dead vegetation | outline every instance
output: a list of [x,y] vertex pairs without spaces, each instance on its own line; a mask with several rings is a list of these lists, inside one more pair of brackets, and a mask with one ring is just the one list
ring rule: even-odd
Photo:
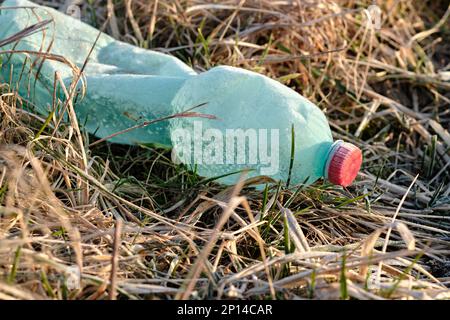
[[[119,298],[141,299],[162,298],[219,299],[223,298],[330,299],[448,299],[450,278],[450,153],[450,88],[449,7],[442,1],[377,1],[383,13],[380,31],[369,27],[366,9],[371,1],[333,0],[297,1],[179,1],[110,0],[85,2],[81,7],[81,16],[87,22],[100,28],[106,21],[106,31],[115,37],[141,46],[172,53],[200,71],[222,63],[238,66],[266,74],[294,88],[319,105],[329,118],[334,136],[358,144],[364,151],[364,165],[357,182],[347,190],[320,182],[310,187],[274,185],[262,192],[253,190],[251,180],[226,188],[197,176],[170,162],[170,154],[163,150],[115,145],[103,142],[90,148],[88,143],[94,139],[77,130],[76,120],[71,114],[69,123],[58,123],[27,112],[23,107],[25,100],[14,93],[12,85],[2,82],[0,101],[0,299],[96,299]],[[37,1],[66,10],[63,1]]]

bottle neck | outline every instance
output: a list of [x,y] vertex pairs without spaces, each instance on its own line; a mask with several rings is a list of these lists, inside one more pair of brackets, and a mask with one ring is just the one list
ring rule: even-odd
[[328,180],[328,170],[332,159],[339,146],[343,144],[345,142],[342,140],[336,140],[330,147],[326,157],[326,160],[323,173],[323,177]]

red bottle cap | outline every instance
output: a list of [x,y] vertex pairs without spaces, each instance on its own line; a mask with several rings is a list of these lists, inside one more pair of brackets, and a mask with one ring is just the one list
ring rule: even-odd
[[362,152],[358,147],[352,144],[341,141],[336,141],[333,145],[329,154],[325,170],[325,176],[331,183],[345,187],[351,184],[356,177],[360,169],[362,162]]

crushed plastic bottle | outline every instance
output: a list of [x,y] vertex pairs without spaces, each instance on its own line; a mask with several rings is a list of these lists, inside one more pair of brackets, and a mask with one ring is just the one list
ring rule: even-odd
[[[219,66],[199,74],[176,58],[159,52],[141,49],[114,39],[102,32],[92,53],[84,73],[87,85],[86,97],[76,101],[75,108],[79,121],[88,132],[102,138],[131,127],[139,123],[186,111],[196,106],[201,106],[195,111],[216,117],[180,117],[167,121],[163,121],[113,137],[112,142],[131,144],[154,143],[174,148],[174,156],[182,162],[195,167],[199,175],[207,177],[223,176],[218,180],[229,185],[237,181],[239,175],[229,173],[250,169],[249,176],[266,175],[278,180],[309,184],[323,177],[335,184],[347,186],[353,182],[361,166],[362,154],[356,146],[340,141],[334,142],[325,116],[319,108],[298,93],[276,81],[254,72],[227,66]],[[81,68],[99,33],[96,29],[78,20],[46,7],[39,6],[24,0],[6,0],[1,7],[35,7],[32,11],[28,9],[2,9],[0,15],[0,39],[4,39],[41,20],[54,19],[45,32],[34,33],[16,43],[5,46],[0,50],[46,51],[66,58]],[[1,75],[5,81],[17,84],[19,93],[36,106],[36,112],[47,114],[51,110],[55,72],[59,72],[68,87],[73,79],[73,70],[66,64],[48,59],[43,62],[36,56],[16,53],[3,60]]]

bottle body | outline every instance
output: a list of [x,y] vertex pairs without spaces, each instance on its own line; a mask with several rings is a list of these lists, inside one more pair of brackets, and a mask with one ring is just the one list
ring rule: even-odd
[[[221,66],[212,69],[186,81],[173,99],[172,106],[176,113],[193,106],[204,104],[197,112],[213,115],[217,119],[201,118],[177,118],[170,122],[172,144],[179,159],[185,163],[195,164],[199,175],[211,177],[224,175],[228,173],[249,169],[248,176],[268,175],[277,180],[287,181],[290,177],[292,183],[311,183],[322,177],[327,156],[333,141],[330,129],[324,114],[312,103],[291,89],[269,78],[253,72],[231,67]],[[220,178],[219,181],[230,184],[235,183],[240,176],[236,174]]]

